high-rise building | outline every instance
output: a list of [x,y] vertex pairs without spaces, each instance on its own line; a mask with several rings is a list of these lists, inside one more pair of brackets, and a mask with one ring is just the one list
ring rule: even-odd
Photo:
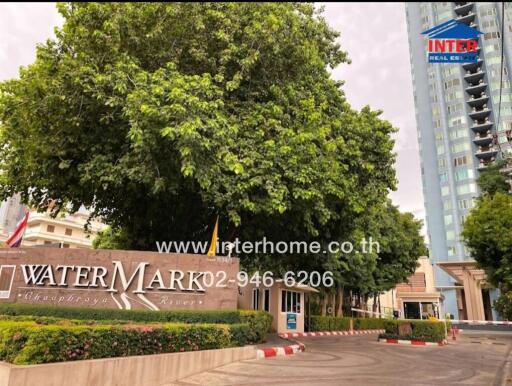
[[[512,129],[512,97],[510,83],[510,67],[512,51],[512,3],[484,2],[447,3],[418,2],[406,4],[406,11],[418,136],[430,255],[435,267],[436,288],[445,296],[444,305],[445,311],[460,319],[493,319],[497,317],[491,305],[498,292],[487,285],[483,271],[479,270],[460,238],[464,220],[480,193],[476,181],[480,172],[496,160],[510,153],[510,146],[507,142],[507,132]],[[482,32],[478,40],[478,61],[474,63],[427,63],[427,40],[421,32],[453,19],[457,20]]]

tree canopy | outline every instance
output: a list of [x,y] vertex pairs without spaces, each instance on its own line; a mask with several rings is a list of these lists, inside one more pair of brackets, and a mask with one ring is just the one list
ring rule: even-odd
[[[398,263],[391,256],[405,251],[403,266],[412,270],[411,255],[418,253],[418,224],[386,203],[387,191],[395,188],[393,126],[368,107],[355,111],[346,101],[341,82],[332,79],[330,70],[350,60],[337,42],[338,35],[310,3],[62,3],[57,6],[65,22],[54,38],[38,46],[36,62],[20,70],[20,78],[0,83],[0,177],[0,199],[20,192],[24,201],[35,208],[56,212],[71,205],[72,212],[83,205],[112,227],[95,245],[155,250],[155,241],[208,239],[216,216],[220,217],[220,233],[224,239],[254,239],[320,241],[359,239],[365,232],[365,218],[383,209],[390,215],[375,230],[386,236],[385,226],[398,231],[389,237],[379,264],[376,255],[354,255],[342,261],[339,254],[297,257],[281,256],[280,267],[335,267],[340,273],[339,281],[371,278],[383,289],[404,275],[393,271]],[[271,264],[272,256],[252,257],[252,264]],[[372,278],[376,264],[387,265],[379,277]]]
[[503,294],[496,303],[497,310],[505,317],[512,318],[512,307],[510,303],[512,296],[512,197],[509,193],[509,186],[505,177],[499,170],[504,166],[501,162],[482,173],[477,182],[482,190],[482,195],[478,200],[476,205],[465,220],[462,236],[473,257],[481,268],[485,270],[489,282],[501,290]]
[[20,71],[20,78],[4,82],[0,86],[0,118],[2,125],[1,169],[5,180],[1,192],[3,198],[20,191],[25,201],[45,211],[51,198],[57,210],[70,202],[75,209],[84,204],[115,227],[124,227],[130,236],[132,248],[154,248],[154,239],[183,238],[203,233],[217,212],[233,230],[248,225],[258,216],[265,219],[282,216],[289,226],[316,236],[323,225],[361,212],[370,205],[383,200],[388,189],[394,187],[392,126],[367,107],[359,112],[350,109],[338,82],[331,79],[329,69],[349,60],[334,39],[338,36],[310,4],[221,3],[125,4],[66,3],[58,6],[65,21],[56,38],[38,46],[36,62]]

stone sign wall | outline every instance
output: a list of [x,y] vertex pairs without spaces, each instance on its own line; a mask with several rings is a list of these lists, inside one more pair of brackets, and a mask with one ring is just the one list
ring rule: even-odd
[[153,252],[65,249],[47,248],[14,248],[0,250],[0,302],[105,308],[163,310],[170,309],[237,309],[237,276],[239,269],[239,261],[235,258],[211,257],[189,254],[164,254]]

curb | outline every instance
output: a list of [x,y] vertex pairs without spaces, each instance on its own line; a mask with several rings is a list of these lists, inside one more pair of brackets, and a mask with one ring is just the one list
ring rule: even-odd
[[259,359],[271,357],[288,355],[292,355],[296,353],[305,351],[305,346],[300,343],[294,345],[278,347],[267,348],[257,349],[257,359]]
[[386,331],[382,329],[376,329],[374,330],[362,330],[340,331],[313,332],[295,333],[287,333],[279,334],[279,336],[286,339],[290,338],[301,337],[306,337],[329,336],[343,336],[364,335],[382,333]]
[[380,343],[401,344],[417,346],[444,346],[448,344],[447,340],[444,340],[440,342],[430,342],[419,340],[407,340],[388,338],[380,338],[379,341]]

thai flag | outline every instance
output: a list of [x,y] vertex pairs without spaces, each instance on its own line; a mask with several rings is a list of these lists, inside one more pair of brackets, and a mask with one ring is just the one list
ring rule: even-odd
[[23,236],[26,228],[29,216],[29,212],[27,211],[24,216],[22,220],[18,223],[15,230],[11,236],[9,236],[9,237],[5,243],[9,248],[15,248],[20,246],[22,241]]

